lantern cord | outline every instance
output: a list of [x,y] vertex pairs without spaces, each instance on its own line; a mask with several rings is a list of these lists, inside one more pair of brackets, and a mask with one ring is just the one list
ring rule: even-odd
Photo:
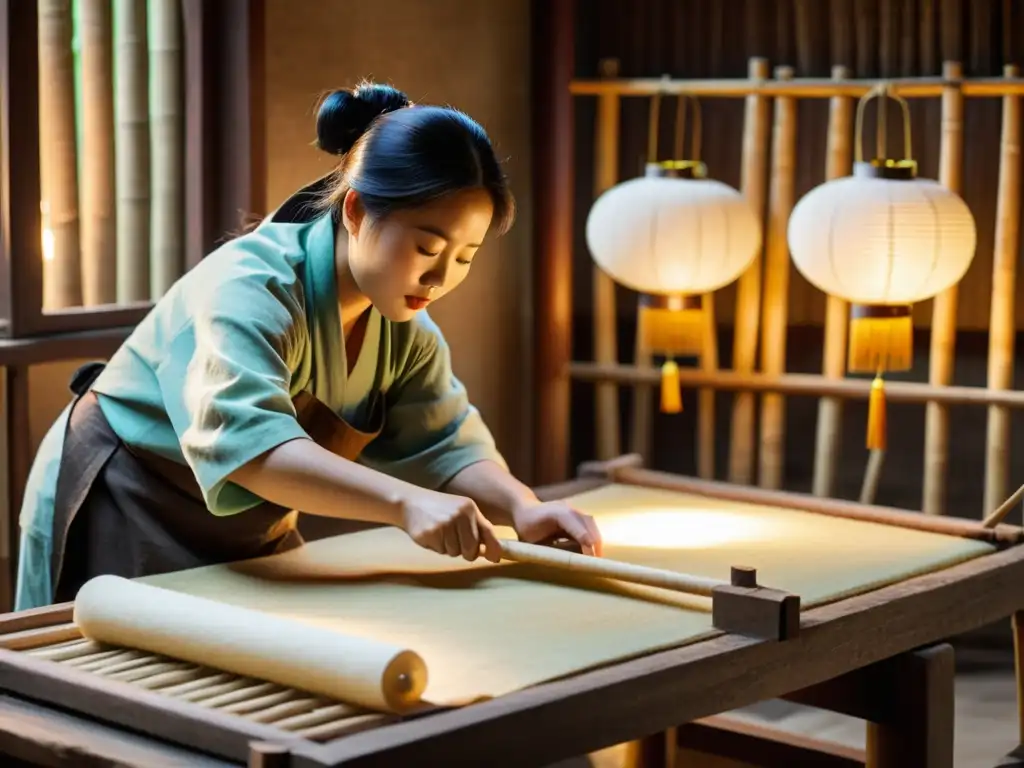
[[661,412],[666,413],[678,413],[682,411],[681,385],[679,378],[678,366],[670,356],[662,365],[661,374]]
[[[679,93],[675,121],[674,144],[674,159],[682,159],[685,151],[686,122],[686,100],[692,100],[694,106],[692,122],[691,144],[692,160],[699,160],[701,151],[702,133],[701,113],[699,100],[693,94]],[[651,98],[649,109],[647,159],[649,163],[658,163],[661,103],[664,93],[658,90]]]
[[649,110],[649,115],[647,159],[649,163],[655,163],[658,159],[658,143],[660,123],[660,109],[662,96],[661,92],[656,92],[651,99]]
[[866,441],[866,447],[870,450],[885,451],[887,443],[886,401],[882,374],[880,370],[876,375],[871,385],[869,397],[867,432]]
[[686,123],[685,125],[687,99],[692,100],[694,108],[692,121],[691,146],[691,159],[696,161],[700,159],[702,135],[702,128],[700,102],[694,95],[679,93],[677,102],[675,133],[674,157],[681,160],[684,156],[685,146]]

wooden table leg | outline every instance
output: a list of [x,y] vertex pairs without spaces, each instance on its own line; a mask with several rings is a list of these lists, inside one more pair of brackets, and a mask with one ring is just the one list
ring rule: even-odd
[[880,722],[867,722],[866,768],[953,768],[954,726],[954,653],[950,645],[938,645],[891,659],[889,666],[891,677],[883,688],[884,693],[891,698],[887,716]]
[[1018,747],[1009,754],[998,764],[997,768],[1024,768],[1024,611],[1018,611],[1012,616],[1011,621],[1013,633],[1016,691],[1016,698],[1018,714]]

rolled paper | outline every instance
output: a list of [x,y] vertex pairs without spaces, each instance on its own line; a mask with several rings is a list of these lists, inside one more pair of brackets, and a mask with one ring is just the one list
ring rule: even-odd
[[368,638],[340,633],[255,610],[239,607],[105,574],[88,581],[77,594],[73,617],[83,636],[97,642],[155,653],[205,666],[286,686],[375,710],[402,713],[418,706],[427,684],[427,667],[416,652]]

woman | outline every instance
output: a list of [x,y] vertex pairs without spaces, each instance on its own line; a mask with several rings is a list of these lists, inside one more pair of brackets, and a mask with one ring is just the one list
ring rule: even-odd
[[365,84],[354,91],[335,91],[322,103],[317,122],[319,148],[342,157],[336,170],[292,197],[255,229],[219,248],[174,285],[105,366],[85,366],[71,381],[75,398],[45,437],[32,469],[21,515],[22,534],[16,610],[69,600],[88,578],[105,573],[134,577],[278,553],[301,544],[296,512],[402,527],[420,546],[451,556],[501,558],[492,525],[509,525],[526,541],[566,533],[591,554],[600,554],[600,537],[593,520],[561,502],[543,503],[509,473],[484,423],[451,370],[448,347],[425,308],[460,285],[486,235],[505,232],[513,218],[513,201],[487,135],[474,121],[452,109],[411,105],[403,93],[385,86]]

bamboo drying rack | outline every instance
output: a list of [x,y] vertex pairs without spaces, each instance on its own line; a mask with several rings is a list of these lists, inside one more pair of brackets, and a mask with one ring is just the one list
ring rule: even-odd
[[[594,197],[617,182],[620,110],[623,98],[683,94],[706,98],[745,99],[740,190],[757,210],[766,212],[763,250],[737,282],[732,371],[719,369],[714,322],[709,329],[713,343],[698,368],[680,370],[682,385],[698,386],[698,475],[714,478],[714,390],[736,391],[731,417],[728,480],[748,485],[755,482],[766,489],[779,489],[782,484],[785,394],[819,397],[813,488],[815,495],[830,496],[835,489],[842,399],[867,399],[870,381],[845,378],[848,305],[838,298],[827,297],[823,369],[820,375],[786,374],[785,359],[790,264],[786,228],[795,199],[795,157],[798,99],[829,99],[825,178],[847,176],[852,170],[854,102],[882,80],[850,79],[847,67],[834,66],[832,79],[796,79],[790,66],[779,66],[772,74],[765,58],[750,59],[747,80],[618,79],[614,62],[603,62],[599,80],[568,79],[567,98],[596,97]],[[927,403],[922,511],[943,514],[949,446],[949,405],[985,405],[988,415],[983,515],[992,511],[1009,493],[1009,409],[1024,407],[1024,393],[1012,390],[1016,261],[1019,248],[1021,105],[1024,83],[1015,64],[1004,67],[1004,78],[964,79],[960,62],[946,61],[940,78],[885,79],[901,97],[941,99],[939,182],[959,193],[962,187],[964,99],[969,97],[1002,99],[1002,113],[987,387],[952,386],[958,286],[935,298],[931,322],[928,383],[890,382],[887,386],[891,401]],[[568,464],[569,380],[593,381],[596,388],[596,460],[620,454],[618,386],[634,388],[631,451],[649,456],[653,389],[660,375],[639,343],[633,364],[622,364],[616,349],[616,287],[610,277],[594,266],[594,361],[572,361],[567,326],[572,317],[571,248],[565,247],[567,222],[555,221],[553,234],[540,235],[541,263],[546,262],[539,279],[539,318],[554,325],[538,332],[539,420],[536,448],[538,470],[550,480]],[[560,153],[571,157],[571,103],[555,116]],[[551,172],[559,202],[570,204],[569,160]],[[755,425],[755,395],[761,398],[761,422]],[[714,316],[713,295],[704,296]]]

